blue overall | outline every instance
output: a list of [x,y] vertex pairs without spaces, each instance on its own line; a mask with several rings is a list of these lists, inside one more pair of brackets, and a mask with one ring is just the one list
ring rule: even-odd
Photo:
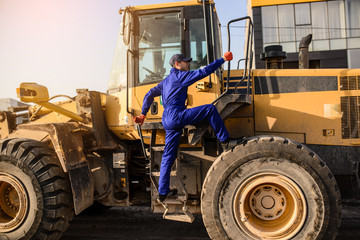
[[188,87],[197,81],[211,74],[224,63],[224,59],[221,58],[216,60],[204,68],[194,71],[181,71],[175,68],[172,68],[169,75],[162,81],[145,95],[141,114],[146,115],[153,101],[154,97],[161,95],[164,108],[162,119],[163,126],[166,132],[165,141],[165,146],[160,169],[159,189],[158,190],[160,195],[165,195],[170,191],[169,187],[170,181],[170,174],[171,168],[177,156],[177,152],[182,131],[184,126],[198,123],[206,119],[212,126],[217,137],[221,142],[228,139],[229,135],[221,118],[214,105],[210,104],[200,106],[188,109],[186,109],[185,104],[187,96]]

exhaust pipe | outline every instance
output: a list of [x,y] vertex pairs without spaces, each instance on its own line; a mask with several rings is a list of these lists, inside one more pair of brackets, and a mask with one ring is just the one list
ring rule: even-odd
[[266,69],[282,69],[283,67],[283,58],[284,60],[287,56],[286,52],[284,51],[281,45],[269,45],[271,46],[267,46],[264,48],[264,52],[260,54],[260,59],[263,61],[265,61],[266,67]]
[[299,69],[308,69],[309,67],[309,60],[308,51],[309,45],[311,42],[312,38],[312,34],[309,34],[301,39],[299,46]]

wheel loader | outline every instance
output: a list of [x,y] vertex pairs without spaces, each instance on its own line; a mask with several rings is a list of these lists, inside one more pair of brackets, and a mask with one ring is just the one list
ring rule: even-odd
[[[234,19],[228,23],[228,49],[230,52],[230,25],[240,21],[246,21],[245,69],[232,71],[230,62],[206,78],[189,87],[186,104],[188,108],[210,103],[215,105],[232,138],[244,138],[237,146],[227,152],[223,152],[209,124],[202,122],[184,127],[176,160],[171,171],[171,187],[178,189],[178,194],[161,202],[156,201],[161,159],[165,142],[165,132],[162,125],[163,106],[161,97],[156,97],[142,127],[135,124],[132,117],[140,114],[144,95],[169,74],[171,67],[168,62],[173,54],[180,53],[193,58],[190,69],[198,69],[221,57],[221,29],[213,0],[194,0],[172,3],[141,6],[130,6],[120,10],[122,19],[107,93],[78,89],[75,97],[59,95],[50,98],[46,87],[35,83],[23,82],[17,90],[19,100],[32,105],[25,108],[19,107],[0,113],[0,239],[60,239],[73,217],[95,203],[107,206],[151,205],[151,210],[170,220],[192,222],[195,214],[201,214],[210,239],[335,239],[341,222],[342,202],[359,202],[360,170],[359,164],[360,144],[359,118],[360,112],[360,69],[253,69],[252,39],[253,31],[250,17]],[[28,121],[18,125],[16,118],[28,115]],[[56,97],[64,97],[56,102]]]

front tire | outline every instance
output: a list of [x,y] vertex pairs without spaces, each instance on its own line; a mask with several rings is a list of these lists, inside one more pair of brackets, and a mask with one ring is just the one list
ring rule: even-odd
[[63,233],[68,227],[73,215],[71,192],[68,178],[62,169],[54,151],[42,143],[33,140],[25,139],[5,139],[0,141],[0,239],[60,239]]
[[262,136],[249,139],[232,150],[223,154],[214,162],[207,175],[203,186],[201,208],[206,229],[212,239],[335,239],[341,219],[341,197],[335,180],[324,162],[313,152],[303,145],[282,137]]

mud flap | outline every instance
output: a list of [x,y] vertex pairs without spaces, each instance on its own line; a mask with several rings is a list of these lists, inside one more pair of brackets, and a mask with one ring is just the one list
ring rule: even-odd
[[42,131],[48,133],[54,147],[54,149],[65,172],[68,172],[69,175],[73,198],[75,214],[78,214],[93,204],[93,199],[94,185],[90,170],[89,164],[83,151],[83,143],[81,133],[87,130],[78,123],[71,122],[67,123],[34,124],[24,125],[17,126],[20,129],[29,129],[35,131]]
[[89,165],[87,161],[84,161],[73,165],[68,171],[69,176],[72,190],[74,205],[75,214],[78,214],[93,204],[93,181],[91,177]]

